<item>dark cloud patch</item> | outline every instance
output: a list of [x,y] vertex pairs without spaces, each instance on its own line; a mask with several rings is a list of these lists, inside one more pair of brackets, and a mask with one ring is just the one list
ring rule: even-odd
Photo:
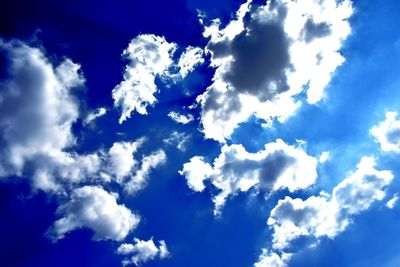
[[389,130],[386,135],[387,141],[391,144],[400,144],[400,128],[395,128],[390,130]]
[[317,38],[321,38],[331,34],[331,29],[329,25],[327,23],[323,22],[319,23],[315,23],[312,18],[309,18],[306,22],[304,26],[303,32],[304,36],[306,42],[310,42]]
[[[290,61],[289,50],[290,42],[284,30],[282,23],[286,16],[287,11],[285,7],[281,6],[277,9],[277,15],[272,19],[266,20],[262,18],[246,16],[244,20],[245,30],[236,36],[232,41],[224,40],[217,43],[209,42],[208,49],[213,52],[214,58],[223,57],[229,55],[233,57],[233,61],[223,75],[224,80],[232,86],[236,92],[250,94],[256,96],[262,101],[271,100],[277,95],[290,89],[286,79],[285,71],[291,67]],[[251,9],[255,12],[258,9],[253,6]],[[274,8],[273,4],[270,8]]]
[[286,170],[293,164],[296,162],[296,159],[290,156],[284,151],[276,151],[276,152],[268,156],[264,161],[260,162],[260,176],[259,187],[263,190],[271,190],[277,180],[283,173]]

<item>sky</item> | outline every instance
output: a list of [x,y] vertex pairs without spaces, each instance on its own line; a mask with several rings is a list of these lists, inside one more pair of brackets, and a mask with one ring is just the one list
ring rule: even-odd
[[97,1],[4,0],[0,4],[0,238],[0,265],[9,267],[60,266],[147,266],[362,267],[400,267],[400,116],[399,112],[400,80],[400,5],[399,1],[345,0],[245,0]]

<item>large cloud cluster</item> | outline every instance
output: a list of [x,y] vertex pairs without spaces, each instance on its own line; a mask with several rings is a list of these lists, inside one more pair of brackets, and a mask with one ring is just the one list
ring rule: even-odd
[[34,188],[50,193],[55,193],[61,203],[56,213],[61,216],[49,229],[47,235],[55,240],[62,239],[66,234],[76,229],[87,228],[94,232],[93,240],[109,239],[121,241],[136,228],[140,221],[140,216],[134,213],[122,204],[117,204],[118,194],[108,192],[104,189],[105,183],[113,183],[123,188],[126,193],[133,194],[146,186],[151,170],[166,161],[166,153],[161,149],[139,158],[136,153],[147,139],[141,138],[135,141],[114,142],[108,150],[98,149],[88,154],[81,154],[74,151],[78,146],[73,130],[76,123],[82,122],[83,126],[106,113],[106,108],[101,108],[81,120],[80,103],[76,96],[84,86],[85,81],[79,65],[66,58],[56,65],[46,56],[42,49],[32,47],[18,40],[6,41],[0,40],[0,53],[4,69],[1,74],[0,87],[0,177],[5,179],[14,176],[28,179]]
[[193,157],[189,162],[184,164],[180,174],[185,176],[189,187],[193,190],[199,192],[205,189],[204,181],[209,179],[214,186],[221,192],[213,198],[215,205],[215,212],[217,215],[229,196],[241,191],[246,191],[254,187],[261,191],[268,192],[285,188],[292,192],[297,190],[306,188],[315,182],[317,175],[316,169],[318,160],[315,158],[306,154],[302,149],[288,145],[279,139],[274,142],[266,144],[263,150],[256,153],[248,153],[242,145],[224,145],[221,149],[221,154],[214,160],[213,165],[206,163],[202,157]]
[[268,122],[275,118],[283,121],[299,107],[300,103],[293,98],[301,93],[306,91],[308,103],[316,103],[322,98],[324,90],[336,68],[343,63],[344,59],[339,51],[343,42],[350,33],[350,28],[348,20],[352,13],[351,2],[347,0],[343,1],[329,0],[285,1],[287,0],[268,1],[265,5],[254,4],[249,0],[239,8],[236,19],[232,21],[226,26],[222,28],[219,20],[213,20],[211,24],[205,27],[204,36],[210,39],[206,49],[211,55],[211,66],[216,68],[212,83],[205,93],[198,98],[202,108],[201,120],[205,136],[222,142],[230,136],[239,123],[246,121],[252,114]]
[[[6,62],[5,77],[0,82],[0,176],[5,177],[13,175],[22,176],[31,176],[34,187],[45,190],[54,191],[59,191],[62,183],[69,183],[78,182],[92,175],[98,170],[100,163],[100,156],[96,153],[85,155],[79,155],[75,153],[65,151],[75,145],[75,139],[72,132],[72,126],[77,120],[79,116],[79,107],[78,102],[73,93],[84,85],[84,79],[80,72],[80,66],[67,58],[56,67],[51,63],[40,49],[30,47],[19,41],[12,41],[8,42],[0,41],[0,48],[2,56]],[[58,177],[60,181],[56,181],[54,177]]]
[[393,178],[393,174],[387,170],[377,170],[375,167],[375,159],[370,157],[363,157],[357,166],[357,170],[352,173],[337,185],[335,187],[331,195],[324,193],[318,196],[312,196],[305,200],[298,198],[285,197],[284,199],[279,201],[275,208],[273,208],[267,223],[273,230],[272,249],[276,252],[268,253],[267,249],[260,257],[259,262],[254,266],[270,266],[262,263],[274,260],[279,253],[286,257],[277,266],[286,266],[286,263],[290,256],[284,252],[289,248],[291,243],[301,237],[309,238],[312,242],[322,237],[334,238],[338,234],[345,230],[350,223],[352,216],[366,210],[376,201],[382,200],[385,196],[385,187],[389,185]]

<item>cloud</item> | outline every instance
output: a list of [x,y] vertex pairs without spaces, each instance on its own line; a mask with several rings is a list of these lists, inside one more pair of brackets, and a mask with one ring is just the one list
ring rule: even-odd
[[355,172],[349,174],[345,179],[335,186],[331,195],[322,192],[319,196],[311,196],[305,200],[298,198],[293,199],[287,195],[283,200],[279,200],[277,205],[273,208],[267,223],[273,230],[273,236],[272,247],[274,251],[283,252],[289,248],[292,242],[302,237],[308,238],[314,241],[322,237],[334,238],[338,234],[345,230],[347,226],[351,223],[352,216],[356,215],[366,210],[376,201],[382,200],[385,196],[385,187],[390,184],[393,178],[393,174],[389,171],[385,170],[376,170],[374,158],[368,157],[363,157],[358,165]]
[[398,113],[394,112],[386,112],[386,119],[382,122],[375,126],[370,130],[370,134],[375,137],[375,141],[380,144],[381,151],[388,152],[400,153],[400,120],[396,118],[398,117]]
[[281,255],[278,254],[273,252],[271,253],[267,251],[269,250],[263,249],[262,253],[259,258],[258,262],[254,263],[254,267],[285,267],[287,266],[286,262],[290,259],[291,255],[292,254],[284,253]]
[[140,221],[140,217],[132,212],[123,205],[119,205],[117,202],[118,195],[114,193],[108,193],[103,188],[96,186],[85,186],[80,188],[73,190],[69,201],[58,208],[57,213],[62,215],[63,217],[55,222],[48,232],[49,236],[56,240],[64,237],[67,233],[80,228],[87,228],[93,230],[94,234],[93,239],[98,240],[110,239],[119,241],[124,239],[130,232],[136,228]]
[[186,114],[188,115],[181,114],[177,112],[172,111],[168,113],[168,117],[172,119],[174,121],[181,124],[187,124],[193,121],[194,120],[194,116],[191,114]]
[[137,165],[137,161],[133,155],[142,144],[145,140],[142,138],[132,142],[115,142],[109,150],[108,153],[108,165],[105,170],[120,184],[124,182],[124,178],[130,176],[133,168]]
[[159,246],[157,247],[152,238],[150,240],[146,241],[135,238],[134,241],[136,243],[132,244],[124,243],[117,249],[117,253],[122,255],[126,255],[133,254],[133,255],[130,259],[126,259],[123,261],[123,265],[134,264],[138,266],[149,261],[149,260],[153,260],[157,258],[162,259],[168,257],[170,253],[169,252],[166,244],[164,240],[159,241]]
[[103,116],[107,113],[107,109],[103,107],[102,107],[100,108],[99,108],[94,111],[89,113],[86,117],[83,123],[86,125],[90,123],[96,119]]
[[317,175],[316,169],[317,165],[317,159],[306,154],[302,149],[288,145],[279,139],[274,142],[266,144],[263,150],[256,153],[248,153],[242,145],[224,145],[221,149],[221,153],[214,161],[212,166],[204,161],[203,157],[193,157],[189,162],[184,164],[180,174],[185,176],[188,183],[189,187],[195,191],[202,191],[204,188],[204,180],[209,179],[213,185],[221,192],[213,198],[215,205],[215,212],[217,215],[229,196],[241,191],[243,192],[255,187],[259,190],[267,193],[282,189],[287,189],[292,192],[297,190],[306,188],[315,182]]
[[159,92],[156,83],[156,77],[165,82],[169,80],[176,81],[182,79],[198,65],[204,61],[203,57],[203,51],[199,48],[189,46],[184,51],[177,62],[175,62],[174,55],[178,48],[177,44],[172,42],[168,42],[165,38],[151,34],[141,34],[131,40],[127,49],[124,50],[122,56],[128,60],[123,76],[124,80],[112,90],[112,96],[114,100],[114,106],[122,111],[119,121],[120,124],[130,117],[134,111],[142,115],[147,115],[149,106],[154,106],[157,100],[155,95]]
[[[339,51],[343,42],[350,33],[350,28],[348,20],[352,13],[351,1],[346,0],[339,3],[335,0],[313,1],[269,1],[264,5],[253,4],[250,0],[240,7],[235,19],[222,29],[219,19],[214,20],[205,27],[203,36],[210,39],[205,50],[211,54],[211,66],[216,68],[212,83],[198,99],[202,107],[201,118],[204,133],[206,137],[222,142],[230,136],[239,123],[246,121],[252,114],[268,122],[275,118],[284,122],[301,104],[293,98],[301,93],[306,92],[308,103],[317,103],[324,96],[324,89],[328,84],[332,74],[338,66],[342,64],[344,60]],[[201,22],[205,24],[202,18]]]
[[330,160],[331,156],[331,153],[329,151],[326,151],[322,152],[318,160],[320,164],[321,163],[322,164]]
[[165,152],[162,150],[157,150],[151,154],[142,158],[140,167],[136,171],[124,185],[125,191],[129,194],[133,194],[144,188],[147,184],[148,179],[149,177],[150,171],[160,165],[165,163],[167,159]]
[[142,34],[132,39],[127,49],[123,51],[123,55],[129,62],[124,71],[124,80],[112,90],[112,95],[114,102],[114,106],[121,109],[121,115],[119,122],[121,123],[130,117],[131,113],[135,111],[143,115],[147,115],[147,107],[155,104],[157,100],[154,96],[158,91],[155,81],[156,77],[160,77],[167,76],[169,67],[173,64],[173,55],[177,48],[177,44],[167,42],[164,37],[156,36],[152,34]]
[[0,140],[1,144],[0,153],[0,177],[5,177],[13,175],[32,178],[33,187],[49,191],[59,191],[64,183],[76,183],[94,175],[100,166],[100,156],[96,153],[85,155],[81,155],[71,152],[65,152],[77,144],[72,132],[72,127],[79,117],[79,103],[74,94],[83,87],[85,81],[80,71],[80,66],[69,59],[64,59],[59,65],[54,66],[41,50],[27,45],[20,41],[15,40],[8,42],[0,40],[0,51],[6,63],[4,77],[0,82]]
[[179,59],[177,64],[179,68],[179,74],[182,78],[186,77],[188,73],[192,72],[196,66],[201,64],[205,62],[204,61],[203,55],[204,53],[202,49],[197,47],[188,46],[182,54]]
[[188,135],[182,132],[173,131],[169,137],[164,139],[163,141],[166,145],[175,146],[178,150],[182,151],[182,152],[186,150],[186,145],[187,143],[190,139],[190,135]]
[[398,201],[399,197],[396,193],[391,199],[387,201],[386,206],[387,208],[392,209],[394,208]]

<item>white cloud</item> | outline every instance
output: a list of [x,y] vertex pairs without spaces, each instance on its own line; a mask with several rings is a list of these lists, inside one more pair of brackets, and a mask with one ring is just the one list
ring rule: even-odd
[[312,196],[305,200],[298,198],[294,199],[287,196],[282,201],[281,199],[272,211],[268,220],[268,224],[273,230],[273,239],[272,246],[275,251],[283,252],[290,247],[291,242],[301,237],[306,237],[311,239],[312,241],[322,237],[334,238],[336,235],[345,230],[351,221],[352,216],[366,210],[376,201],[382,200],[385,196],[384,188],[392,182],[393,176],[390,171],[384,170],[383,171],[375,169],[375,159],[368,157],[363,157],[357,166],[357,170],[349,175],[333,189],[332,196],[322,192],[320,196]]
[[263,150],[256,153],[248,153],[242,145],[224,145],[221,149],[221,153],[214,161],[213,166],[204,162],[203,157],[193,157],[189,163],[185,163],[180,173],[186,177],[189,187],[195,191],[202,191],[204,188],[204,180],[209,179],[214,186],[221,192],[213,198],[215,205],[215,212],[217,215],[229,196],[241,191],[247,191],[253,187],[261,191],[269,192],[285,188],[292,192],[297,190],[306,188],[315,182],[317,175],[316,169],[317,165],[317,159],[306,154],[302,149],[288,145],[279,139],[274,142],[266,144]]
[[179,73],[182,78],[186,77],[189,72],[192,72],[197,65],[204,63],[203,54],[204,53],[202,49],[201,48],[189,46],[185,50],[180,57],[177,65],[178,65],[179,69]]
[[7,59],[9,63],[5,68],[6,77],[0,82],[0,140],[2,144],[0,151],[0,178],[14,175],[31,178],[33,186],[42,190],[57,191],[62,189],[62,184],[79,182],[94,175],[100,166],[100,157],[97,153],[82,155],[66,151],[74,146],[76,142],[72,132],[72,126],[79,117],[79,108],[78,101],[72,93],[84,85],[84,79],[80,72],[80,66],[69,59],[65,59],[58,66],[54,66],[40,49],[31,47],[17,40],[6,42],[0,40],[0,50]]
[[200,192],[205,189],[204,181],[213,175],[213,169],[211,165],[204,162],[204,157],[195,156],[190,159],[190,162],[184,164],[183,169],[179,171],[179,174],[185,176],[188,185],[193,191]]
[[126,259],[123,261],[123,265],[134,264],[138,266],[149,261],[149,260],[153,260],[157,258],[161,259],[165,258],[169,256],[169,252],[166,244],[164,240],[159,241],[159,246],[157,247],[152,238],[150,240],[146,241],[135,238],[134,240],[135,244],[129,244],[125,243],[120,246],[117,250],[118,255],[119,254],[125,255],[134,254],[130,259]]
[[103,107],[102,107],[100,108],[99,108],[94,111],[89,113],[86,117],[83,123],[86,125],[90,123],[96,119],[103,116],[107,113],[107,109]]
[[165,163],[167,159],[166,155],[164,151],[160,149],[160,150],[156,151],[149,155],[143,157],[140,163],[140,166],[124,185],[125,191],[129,194],[133,194],[137,192],[145,187],[149,178],[150,171],[160,165]]
[[61,214],[63,217],[55,222],[49,230],[49,235],[53,237],[55,240],[63,238],[67,233],[80,228],[88,228],[94,231],[93,240],[99,240],[109,239],[119,241],[124,239],[130,232],[136,228],[140,221],[140,217],[132,212],[123,205],[119,205],[117,202],[118,195],[114,193],[108,193],[103,188],[95,186],[86,186],[73,190],[69,201],[58,208],[57,213]]
[[187,124],[193,121],[194,120],[194,116],[191,114],[186,114],[188,115],[181,114],[177,112],[172,111],[168,113],[168,117],[172,119],[174,121],[181,124]]
[[399,197],[396,193],[391,199],[387,201],[386,206],[387,208],[392,209],[394,208],[398,201]]
[[188,135],[182,132],[173,131],[169,137],[164,139],[163,141],[166,145],[175,146],[178,150],[182,151],[182,152],[186,150],[186,144],[189,140],[190,139],[190,135]]
[[266,5],[262,6],[253,5],[250,0],[240,7],[235,20],[231,21],[225,28],[221,28],[220,20],[213,20],[211,25],[206,26],[203,35],[210,39],[206,49],[211,55],[211,66],[216,68],[212,83],[205,93],[197,98],[202,107],[201,120],[205,136],[222,142],[230,136],[239,123],[246,121],[252,114],[268,122],[275,118],[281,121],[287,120],[301,104],[292,97],[306,91],[308,103],[316,103],[323,97],[324,89],[329,82],[332,74],[338,66],[342,64],[344,60],[339,51],[343,42],[350,33],[350,28],[348,20],[352,13],[351,1],[347,0],[338,2],[333,0],[316,1],[312,0],[300,1],[268,1]]
[[397,119],[399,113],[393,112],[386,112],[386,119],[382,122],[375,126],[370,130],[371,135],[375,136],[375,141],[380,144],[381,151],[388,152],[400,153],[400,119]]
[[143,34],[132,39],[127,49],[123,51],[123,56],[129,60],[128,64],[125,68],[123,81],[113,89],[112,94],[114,101],[114,106],[121,109],[121,115],[119,122],[121,123],[130,117],[131,113],[135,111],[143,115],[147,114],[147,107],[155,104],[157,100],[154,96],[158,91],[155,81],[156,77],[168,76],[168,69],[173,65],[173,54],[177,48],[176,44],[167,42],[164,37],[156,36],[152,34]]
[[254,267],[287,267],[287,266],[286,262],[290,259],[291,255],[292,254],[283,253],[281,256],[276,253],[272,252],[272,253],[269,252],[265,249],[263,249],[262,253],[259,257],[258,261],[254,264]]
[[331,156],[331,153],[329,151],[326,151],[322,152],[319,158],[319,163],[323,164],[324,163],[330,160]]
[[131,173],[132,169],[137,165],[137,161],[133,156],[139,147],[144,143],[144,139],[142,138],[132,142],[117,142],[112,145],[108,152],[108,157],[109,157],[108,161],[107,172],[114,177],[118,183],[123,183],[125,178],[132,174]]

